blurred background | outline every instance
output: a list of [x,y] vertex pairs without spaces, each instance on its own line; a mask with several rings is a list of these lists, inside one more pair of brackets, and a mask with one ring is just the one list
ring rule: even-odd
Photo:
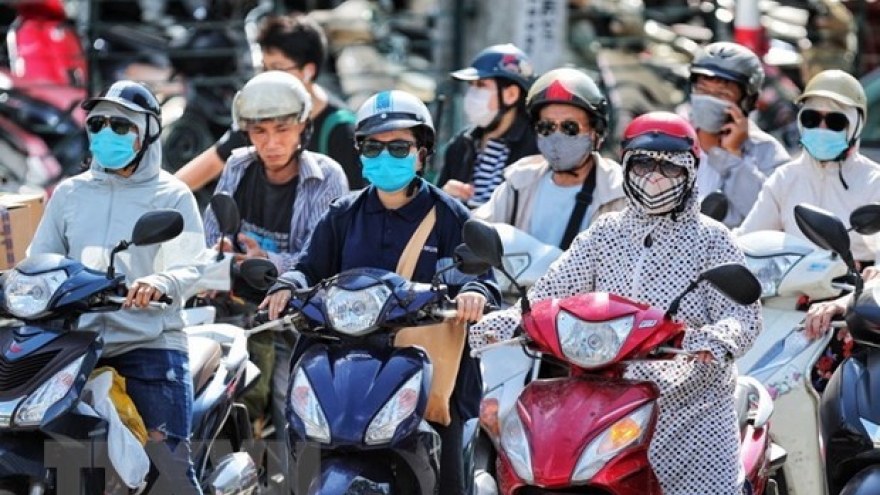
[[266,15],[299,11],[313,16],[327,31],[331,55],[319,82],[343,98],[353,109],[374,92],[394,88],[408,90],[423,99],[434,112],[441,144],[464,125],[459,100],[466,86],[451,80],[448,72],[465,66],[480,49],[496,43],[512,42],[532,56],[537,72],[568,64],[586,69],[610,97],[614,130],[602,151],[615,154],[619,132],[632,117],[651,110],[674,110],[685,100],[689,62],[701,44],[725,40],[745,41],[763,57],[768,76],[759,105],[752,118],[792,150],[798,146],[793,99],[813,73],[829,68],[844,68],[862,80],[869,97],[868,123],[862,137],[863,153],[880,160],[880,0],[346,0],[0,0],[0,28],[7,42],[0,49],[0,191],[48,190],[62,178],[79,172],[87,149],[78,102],[122,77],[144,81],[162,101],[166,168],[174,171],[213,143],[230,125],[230,103],[235,91],[261,66],[254,38],[259,21]]

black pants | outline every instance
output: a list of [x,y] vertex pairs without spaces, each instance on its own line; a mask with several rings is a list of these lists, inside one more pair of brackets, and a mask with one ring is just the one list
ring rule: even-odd
[[453,401],[450,408],[451,421],[449,425],[445,426],[435,423],[429,423],[438,433],[441,440],[441,463],[439,489],[440,495],[463,495],[464,491],[463,440],[463,423],[457,408]]

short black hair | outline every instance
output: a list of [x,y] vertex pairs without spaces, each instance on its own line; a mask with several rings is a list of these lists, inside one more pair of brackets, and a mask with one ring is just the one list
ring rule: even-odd
[[320,74],[326,59],[328,48],[326,36],[321,27],[311,18],[304,14],[296,13],[288,15],[266,17],[261,25],[256,40],[262,50],[273,49],[281,52],[301,67],[311,63],[315,65],[315,79]]

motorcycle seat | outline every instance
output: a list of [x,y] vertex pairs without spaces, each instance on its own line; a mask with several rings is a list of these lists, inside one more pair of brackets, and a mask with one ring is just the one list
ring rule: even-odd
[[188,347],[190,367],[193,384],[193,391],[194,395],[199,393],[208,382],[221,363],[223,356],[223,352],[220,344],[209,338],[194,336],[188,336]]

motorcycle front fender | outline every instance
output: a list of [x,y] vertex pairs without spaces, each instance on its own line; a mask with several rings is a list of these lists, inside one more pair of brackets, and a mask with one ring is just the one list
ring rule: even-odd
[[839,495],[874,495],[880,493],[880,465],[872,465],[855,474],[846,484],[841,491]]
[[394,474],[387,463],[373,462],[366,459],[352,456],[345,458],[327,458],[322,460],[320,474],[309,486],[307,495],[343,495],[353,493],[367,493],[379,495],[392,495],[394,484]]

